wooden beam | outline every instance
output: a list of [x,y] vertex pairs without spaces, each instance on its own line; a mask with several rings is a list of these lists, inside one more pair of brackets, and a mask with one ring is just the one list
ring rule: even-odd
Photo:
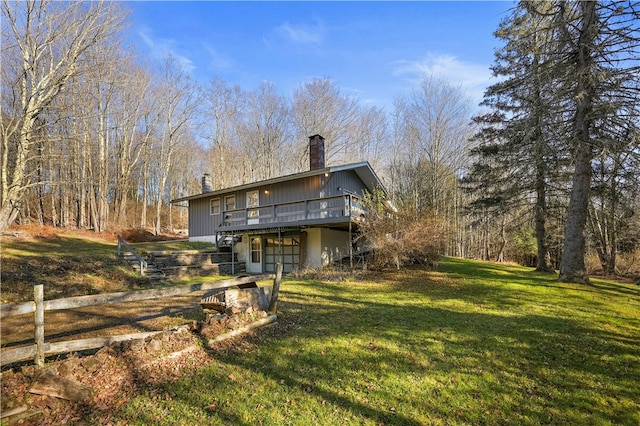
[[283,271],[283,263],[276,263],[276,275],[274,281],[271,297],[268,308],[268,312],[272,314],[276,314],[277,310],[278,295]]
[[[81,296],[59,299],[44,301],[44,311],[71,309],[104,304],[128,302],[175,296],[203,290],[231,287],[256,281],[273,279],[275,274],[265,274],[263,275],[241,277],[186,286],[178,286],[128,292],[109,293],[94,295]],[[28,302],[24,303],[8,305],[3,305],[1,311],[1,318],[34,312],[35,310],[35,302]]]
[[93,392],[92,388],[83,384],[67,378],[59,376],[50,369],[47,369],[37,376],[29,389],[30,393],[41,395],[50,396],[76,402],[84,400],[90,397]]
[[216,336],[216,337],[207,341],[207,345],[211,345],[245,333],[259,327],[275,322],[277,319],[277,315],[270,315],[265,318],[259,320],[248,325],[234,330],[228,333]]
[[28,302],[19,303],[13,304],[5,304],[0,306],[0,318],[2,318],[32,313],[35,312],[36,306],[34,301],[30,301]]
[[[33,360],[36,353],[36,344],[31,345],[11,348],[4,348],[0,350],[0,366],[11,364],[17,362],[29,360]],[[46,349],[46,343],[45,345],[45,351]]]
[[150,332],[143,332],[96,338],[82,339],[69,341],[49,343],[49,348],[46,353],[48,355],[53,355],[72,352],[94,349],[104,347],[116,342],[144,339],[164,332],[165,331],[152,331]]
[[[163,333],[163,331],[153,331],[151,332],[143,332],[112,336],[97,338],[81,339],[61,342],[45,343],[44,348],[46,356],[100,348],[116,342],[141,339],[158,334]],[[11,364],[17,362],[33,359],[36,354],[36,344],[11,348],[5,348],[0,351],[0,366]]]
[[42,283],[34,286],[34,300],[36,304],[36,309],[34,319],[35,338],[36,350],[34,361],[37,367],[41,368],[44,367],[45,349],[45,329],[44,331],[45,324],[43,298],[44,298],[44,291]]

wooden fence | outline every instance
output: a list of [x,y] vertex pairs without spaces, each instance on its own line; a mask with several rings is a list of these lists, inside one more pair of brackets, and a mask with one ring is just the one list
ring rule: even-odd
[[282,267],[280,263],[275,274],[269,274],[253,276],[245,276],[224,280],[198,284],[134,291],[82,296],[43,301],[43,285],[34,285],[34,300],[30,302],[0,305],[0,319],[12,316],[34,313],[35,341],[33,345],[5,348],[0,349],[0,366],[26,360],[33,359],[37,366],[43,366],[45,356],[99,348],[115,342],[127,340],[140,339],[163,332],[156,331],[114,336],[58,342],[45,342],[45,311],[70,309],[104,304],[129,302],[172,297],[198,291],[225,288],[262,280],[274,279],[274,289],[268,311],[275,313],[277,300],[277,291],[280,285],[282,274]]

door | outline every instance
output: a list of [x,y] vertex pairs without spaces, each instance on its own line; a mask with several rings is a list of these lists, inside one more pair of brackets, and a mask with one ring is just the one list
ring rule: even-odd
[[262,237],[250,237],[250,254],[249,258],[248,267],[250,273],[262,273]]
[[274,273],[276,269],[276,263],[283,262],[283,272],[288,273],[298,269],[300,264],[300,235],[282,237],[279,241],[276,236],[266,238],[264,248],[264,264],[265,272]]
[[259,209],[258,211],[259,203],[259,191],[248,191],[246,194],[247,218],[247,224],[252,225],[250,224],[255,224],[259,223]]

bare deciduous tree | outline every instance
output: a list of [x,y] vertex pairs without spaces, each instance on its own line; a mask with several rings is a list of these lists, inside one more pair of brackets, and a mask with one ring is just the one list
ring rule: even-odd
[[263,180],[285,174],[289,166],[285,159],[285,155],[291,151],[287,146],[291,142],[289,118],[289,108],[287,98],[277,93],[276,87],[272,83],[262,82],[257,90],[247,93],[247,102],[242,121],[238,123],[237,132],[244,156],[245,168],[248,172],[247,181]]
[[334,81],[326,79],[315,79],[298,87],[294,92],[292,106],[292,116],[298,148],[298,171],[307,169],[308,163],[308,147],[307,138],[312,135],[320,133],[325,139],[326,164],[339,164],[349,162],[347,151],[351,143],[355,141],[351,132],[355,128],[360,116],[360,109],[356,99],[342,94]]
[[177,148],[184,140],[194,117],[195,111],[200,98],[194,89],[194,85],[174,57],[168,55],[164,60],[161,77],[157,88],[157,106],[160,117],[160,133],[151,154],[155,161],[152,170],[154,185],[155,219],[155,233],[159,234],[161,230],[161,209],[167,188],[167,181],[173,169],[174,156]]
[[34,171],[30,166],[38,153],[35,148],[41,143],[40,125],[44,124],[42,116],[50,105],[74,78],[86,71],[83,57],[92,49],[105,43],[122,29],[124,16],[117,3],[103,1],[87,3],[82,2],[25,1],[15,2],[4,0],[2,4],[2,55],[3,59],[2,84],[2,104],[3,114],[1,122],[2,144],[2,172],[0,176],[0,230],[6,229],[16,217]]

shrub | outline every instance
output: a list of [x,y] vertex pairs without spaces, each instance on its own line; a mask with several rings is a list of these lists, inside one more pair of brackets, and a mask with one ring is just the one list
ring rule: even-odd
[[360,226],[361,233],[360,238],[365,240],[367,245],[374,251],[373,268],[380,269],[390,267],[398,269],[404,265],[418,263],[430,267],[434,266],[439,256],[443,253],[445,237],[444,225],[442,221],[433,217],[424,216],[416,217],[411,214],[403,212],[392,212],[379,201],[373,197],[368,200],[366,219]]

